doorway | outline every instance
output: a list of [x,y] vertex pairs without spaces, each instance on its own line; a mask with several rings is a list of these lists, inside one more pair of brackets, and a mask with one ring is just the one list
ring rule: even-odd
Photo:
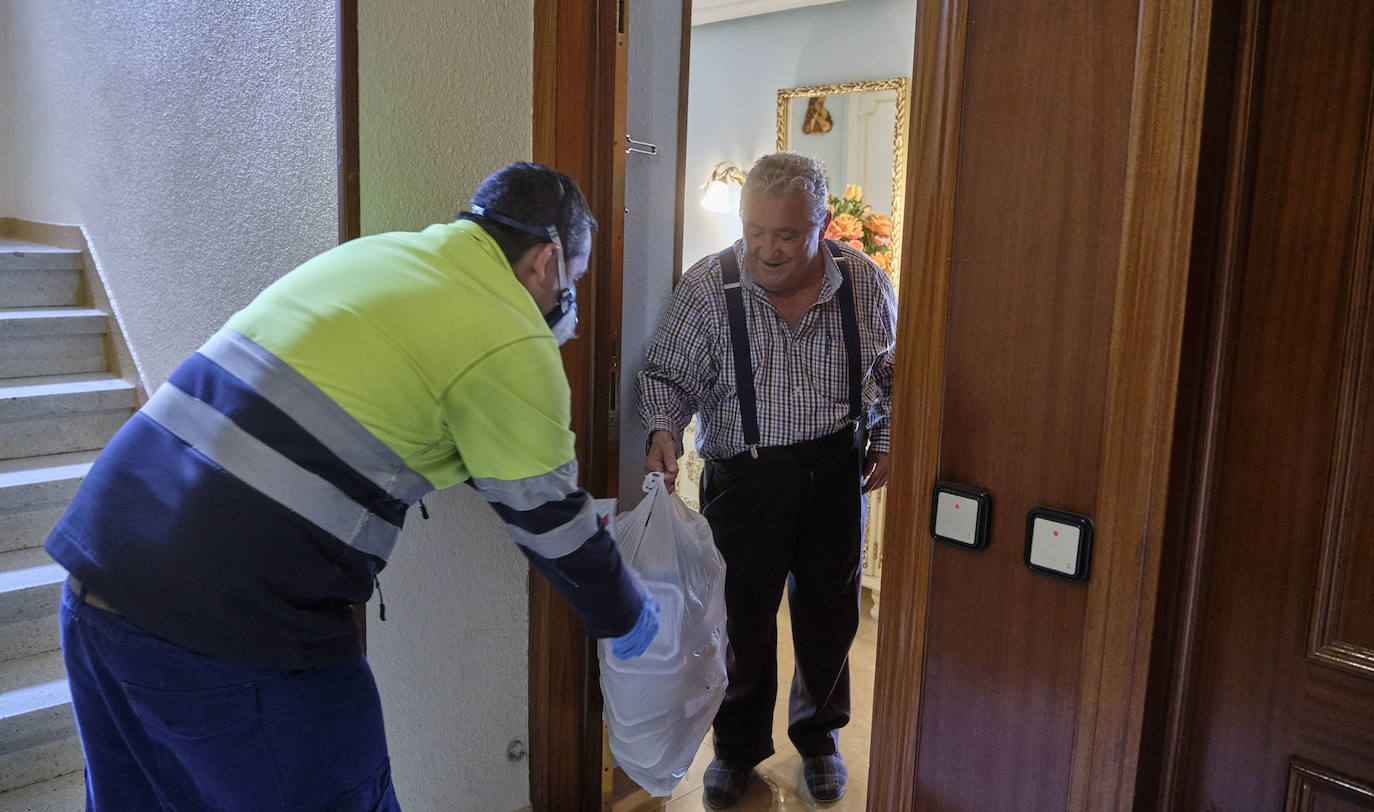
[[[638,419],[633,380],[644,350],[681,270],[734,241],[740,234],[738,203],[742,175],[758,157],[784,147],[824,159],[833,202],[864,216],[865,209],[887,221],[876,241],[859,234],[859,243],[898,282],[910,73],[915,32],[915,4],[905,0],[870,2],[860,15],[845,4],[784,3],[740,4],[686,1],[679,11],[675,4],[629,4],[627,131],[632,142],[626,164],[626,240],[622,335],[619,493],[622,511],[635,503],[642,475],[644,436]],[[883,494],[869,501],[860,628],[851,656],[853,718],[839,734],[850,775],[846,797],[832,809],[866,808],[871,711],[882,584]],[[779,613],[779,698],[773,715],[775,755],[760,765],[739,809],[767,809],[810,801],[801,776],[801,760],[786,735],[786,688],[793,676],[788,608],[784,602]],[[701,779],[712,752],[709,734],[686,777],[669,799],[656,801],[639,792],[617,771],[612,773],[605,804],[612,809],[701,808]],[[670,22],[676,22],[683,38],[685,73],[674,74],[687,90],[676,133],[665,132],[670,82],[666,81]],[[681,494],[690,507],[698,508],[696,476],[701,466],[689,428]],[[806,125],[808,108],[823,110],[829,125],[821,128]],[[673,252],[665,257],[669,222],[678,229]],[[675,156],[682,171],[675,185],[666,170]]]

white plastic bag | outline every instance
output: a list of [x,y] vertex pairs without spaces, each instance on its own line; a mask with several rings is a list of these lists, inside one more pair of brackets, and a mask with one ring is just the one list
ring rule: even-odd
[[724,590],[725,564],[714,544],[708,521],[666,490],[660,474],[650,474],[643,485],[647,495],[634,510],[618,515],[612,525],[621,557],[639,576],[660,607],[658,635],[642,655],[624,661],[613,656],[609,639],[599,645],[601,684],[611,751],[628,776],[653,796],[668,796],[687,772],[725,695],[725,652],[726,648]]

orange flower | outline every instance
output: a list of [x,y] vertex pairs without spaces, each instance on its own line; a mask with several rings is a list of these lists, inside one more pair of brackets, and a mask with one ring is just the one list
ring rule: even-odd
[[851,214],[841,214],[834,217],[826,234],[826,239],[851,240],[861,237],[863,232],[863,224]]
[[852,239],[848,241],[848,245],[858,251],[863,251],[863,246],[861,241],[857,239]]
[[868,228],[873,232],[875,236],[882,238],[890,238],[893,230],[893,224],[891,219],[887,216],[879,214],[874,214],[868,219],[867,224]]
[[888,252],[880,252],[869,256],[880,269],[886,273],[890,272],[891,260]]

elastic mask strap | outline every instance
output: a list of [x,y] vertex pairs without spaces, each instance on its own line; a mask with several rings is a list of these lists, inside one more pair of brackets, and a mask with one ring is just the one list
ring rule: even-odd
[[[543,239],[548,239],[554,244],[558,253],[559,285],[563,290],[571,290],[572,286],[567,274],[564,256],[565,252],[557,228],[551,225],[542,227],[530,225],[484,207],[474,204],[469,208],[472,214],[492,220],[496,222]],[[560,198],[562,192],[560,180]]]

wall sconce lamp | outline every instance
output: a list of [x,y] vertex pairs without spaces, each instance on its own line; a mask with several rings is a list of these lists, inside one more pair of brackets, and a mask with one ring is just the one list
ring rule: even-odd
[[740,193],[746,177],[738,166],[730,162],[720,162],[713,168],[710,178],[703,188],[704,192],[699,204],[706,210],[717,213],[730,213],[738,210]]

